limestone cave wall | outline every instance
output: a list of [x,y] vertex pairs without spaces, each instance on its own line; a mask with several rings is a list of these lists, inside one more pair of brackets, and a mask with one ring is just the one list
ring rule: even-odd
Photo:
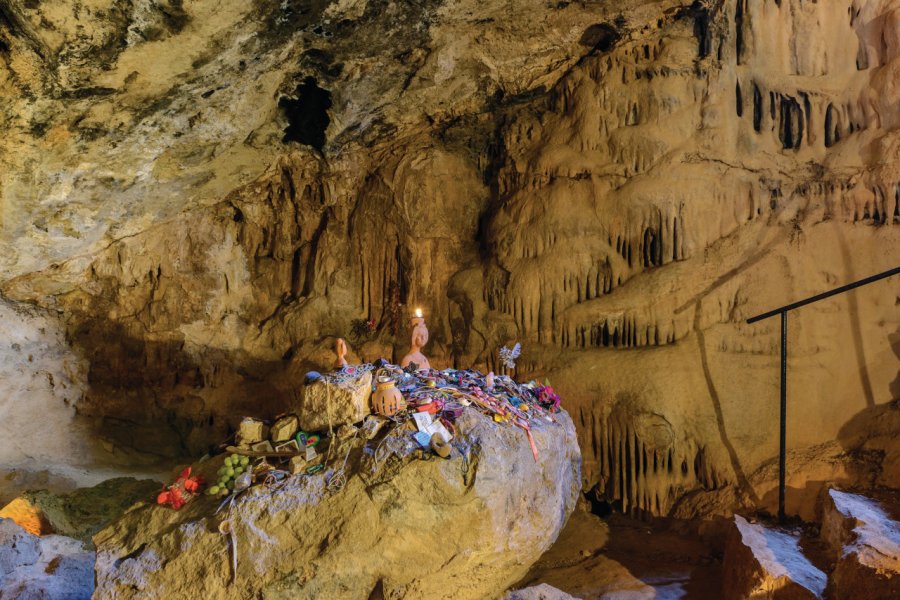
[[[0,319],[11,327],[25,308],[61,333],[41,346],[51,365],[22,363],[20,372],[50,372],[63,354],[82,367],[72,375],[73,397],[36,409],[27,390],[7,385],[3,409],[23,417],[40,410],[88,421],[113,455],[138,450],[168,457],[195,454],[227,436],[243,415],[272,416],[295,404],[304,371],[328,366],[334,337],[346,337],[355,359],[398,358],[406,349],[405,317],[412,305],[425,308],[431,330],[432,365],[502,370],[496,350],[516,340],[524,346],[515,376],[547,378],[561,392],[580,429],[585,490],[627,511],[686,516],[774,502],[772,461],[777,451],[778,323],[745,324],[756,313],[895,266],[900,256],[900,90],[900,3],[895,0],[760,0],[621,2],[265,2],[21,2],[0,1],[0,88],[5,102],[0,181],[2,296],[11,307]],[[898,483],[900,459],[891,431],[870,426],[895,420],[900,342],[900,287],[891,279],[790,315],[789,436],[792,502],[799,507],[821,479]],[[51,452],[47,460],[90,462],[97,457]]]

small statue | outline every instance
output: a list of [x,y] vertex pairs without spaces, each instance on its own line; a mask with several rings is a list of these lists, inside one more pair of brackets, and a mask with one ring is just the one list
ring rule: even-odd
[[417,366],[418,370],[425,370],[431,368],[428,360],[421,351],[424,346],[428,343],[429,333],[420,309],[416,311],[416,316],[412,319],[411,344],[410,352],[401,360],[400,366],[404,368],[414,362]]
[[340,369],[344,367],[348,364],[345,357],[347,353],[347,349],[345,341],[341,338],[337,338],[336,341],[335,351],[337,358],[334,364],[334,369]]

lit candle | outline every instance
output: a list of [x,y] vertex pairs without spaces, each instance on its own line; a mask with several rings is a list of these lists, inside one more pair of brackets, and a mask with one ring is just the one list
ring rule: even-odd
[[423,316],[423,312],[421,308],[416,308],[415,311],[415,317],[418,318],[422,318]]

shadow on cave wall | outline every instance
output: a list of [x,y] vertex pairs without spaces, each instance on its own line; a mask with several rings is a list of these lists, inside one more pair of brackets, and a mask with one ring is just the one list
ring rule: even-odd
[[[900,325],[893,334],[889,334],[888,338],[891,348],[898,360],[898,364],[900,364]],[[900,400],[900,368],[898,368],[897,375],[894,380],[890,383],[889,388],[892,400]],[[900,303],[900,298],[898,298],[898,303]]]
[[[848,317],[850,321],[852,341],[857,361],[857,366],[867,405],[871,407],[875,405],[874,393],[868,369],[869,369],[862,337],[859,306],[857,296],[857,290],[852,290],[846,293],[846,297],[848,304]],[[858,279],[853,268],[851,252],[843,233],[838,228],[837,235],[846,275],[845,281],[852,282]]]
[[198,357],[189,354],[181,341],[151,341],[134,337],[119,323],[90,320],[80,324],[71,334],[71,343],[83,352],[89,361],[88,390],[78,406],[78,413],[93,420],[97,434],[119,447],[167,458],[199,456],[226,440],[233,433],[244,416],[271,418],[296,404],[304,367],[290,356],[275,362],[262,361],[220,349],[207,349]]

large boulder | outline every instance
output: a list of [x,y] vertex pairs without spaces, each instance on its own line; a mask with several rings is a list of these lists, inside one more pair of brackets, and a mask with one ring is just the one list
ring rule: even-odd
[[[458,433],[447,461],[415,449],[409,431],[401,427],[368,443],[358,435],[341,447],[321,474],[292,476],[276,489],[255,485],[229,508],[214,515],[218,501],[203,497],[177,511],[141,503],[93,538],[98,548],[96,568],[97,598],[194,599],[200,591],[205,599],[246,598],[368,598],[376,588],[387,597],[477,599],[496,597],[525,575],[530,565],[553,543],[574,507],[580,490],[580,456],[572,420],[566,412],[555,413],[553,420],[533,419],[533,435],[539,455],[536,461],[524,430],[507,423],[499,423],[470,408],[455,421]],[[344,464],[346,455],[346,480],[335,476],[334,468]]]
[[40,537],[30,534],[10,519],[0,519],[0,600],[90,600],[93,590],[93,575],[94,553],[87,548],[83,542],[63,536],[51,535]]
[[892,600],[900,597],[900,525],[890,517],[879,503],[872,499],[860,495],[829,488],[823,503],[822,536],[831,548],[836,563],[832,578],[834,597],[839,599],[865,598],[869,600]]

